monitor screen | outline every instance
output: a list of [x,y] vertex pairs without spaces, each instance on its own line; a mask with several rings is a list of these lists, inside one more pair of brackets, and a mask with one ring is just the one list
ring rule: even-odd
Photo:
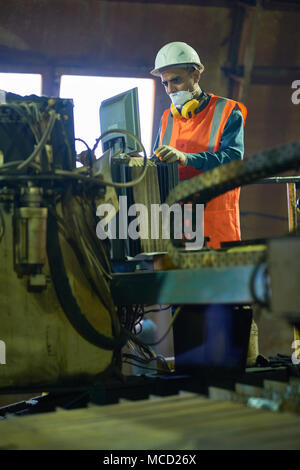
[[[100,104],[100,119],[101,135],[109,130],[118,129],[122,129],[127,131],[134,135],[137,139],[141,140],[140,121],[139,117],[138,94],[138,89],[137,87],[127,91],[105,100]],[[120,150],[124,153],[140,152],[141,149],[135,140],[124,134],[115,132],[117,133],[112,133],[102,139],[102,148],[103,152],[111,147],[113,154]]]

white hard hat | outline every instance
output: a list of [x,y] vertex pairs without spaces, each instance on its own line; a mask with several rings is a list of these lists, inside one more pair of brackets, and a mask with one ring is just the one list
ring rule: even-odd
[[155,61],[155,67],[150,73],[155,76],[159,76],[161,71],[164,69],[172,67],[193,66],[198,69],[202,72],[204,68],[196,51],[192,47],[187,44],[183,42],[173,42],[167,44],[161,48],[157,54]]

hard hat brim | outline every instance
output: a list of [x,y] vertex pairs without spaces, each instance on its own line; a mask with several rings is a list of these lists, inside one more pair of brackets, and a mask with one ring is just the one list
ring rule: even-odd
[[201,65],[193,63],[180,63],[182,64],[174,63],[176,64],[171,64],[160,68],[154,69],[149,73],[157,77],[159,77],[163,71],[164,71],[171,68],[184,68],[193,67],[198,70],[203,71],[204,68],[202,64]]

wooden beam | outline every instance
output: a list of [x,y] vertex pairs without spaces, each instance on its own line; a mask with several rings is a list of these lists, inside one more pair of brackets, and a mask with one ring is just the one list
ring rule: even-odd
[[230,37],[229,52],[228,63],[230,64],[227,75],[229,79],[228,84],[228,97],[233,98],[237,95],[236,89],[237,85],[237,76],[240,82],[243,78],[242,74],[238,77],[236,70],[239,60],[239,54],[240,44],[244,26],[246,13],[244,8],[239,5],[233,12],[232,21],[232,29]]
[[[183,6],[184,5],[204,7],[214,7],[231,8],[240,5],[255,7],[257,2],[254,0],[151,0],[151,4],[172,5],[179,5]],[[291,1],[287,0],[262,0],[262,7],[266,10],[285,11],[300,12],[300,4],[298,0]],[[110,0],[110,2],[125,3],[144,3],[149,5],[149,0]]]
[[[263,10],[262,5],[262,0],[257,0],[255,8],[250,7],[240,1],[234,12],[233,20],[233,26],[229,51],[229,59],[228,61],[231,65],[231,69],[227,75],[229,79],[228,92],[228,97],[241,101],[246,104],[249,86],[251,82],[253,65],[254,65],[255,51],[257,32],[261,22]],[[236,73],[239,67],[240,73]],[[242,67],[239,66],[242,62]]]
[[259,29],[261,23],[263,11],[262,4],[261,0],[257,0],[256,8],[251,11],[250,16],[250,29],[249,29],[247,45],[245,50],[243,64],[244,62],[244,80],[240,83],[238,95],[237,100],[245,103],[247,102],[248,92],[251,80],[251,75],[253,67],[255,56],[256,43],[257,33]]
[[[147,6],[152,6],[149,4],[156,4],[180,6],[184,6],[188,5],[188,6],[211,7],[217,7],[230,8],[236,6],[239,0],[151,0],[151,2],[148,0],[109,0],[118,3],[144,3],[149,5]],[[252,0],[249,1],[252,2]]]
[[280,0],[282,1],[276,0],[264,0],[263,3],[263,7],[265,10],[286,11],[296,12],[300,12],[300,5],[299,0],[290,1],[286,0]]
[[54,67],[50,66],[48,67],[44,67],[44,71],[42,75],[42,94],[45,96],[55,97],[59,96],[60,86],[60,76],[56,71]]
[[[251,84],[256,85],[291,85],[292,81],[300,75],[300,67],[288,67],[266,66],[253,66],[251,74]],[[226,76],[232,80],[236,82],[244,82],[244,66],[237,66],[236,69],[232,69],[224,67],[222,69]]]

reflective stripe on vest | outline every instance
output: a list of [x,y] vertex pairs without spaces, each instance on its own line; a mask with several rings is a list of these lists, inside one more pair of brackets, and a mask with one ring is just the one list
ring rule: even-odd
[[216,143],[216,139],[221,122],[222,116],[227,100],[223,98],[218,98],[215,108],[209,139],[208,152],[213,152]]
[[168,145],[170,142],[172,134],[173,126],[173,119],[172,114],[170,111],[169,115],[166,129],[164,133],[161,145]]

